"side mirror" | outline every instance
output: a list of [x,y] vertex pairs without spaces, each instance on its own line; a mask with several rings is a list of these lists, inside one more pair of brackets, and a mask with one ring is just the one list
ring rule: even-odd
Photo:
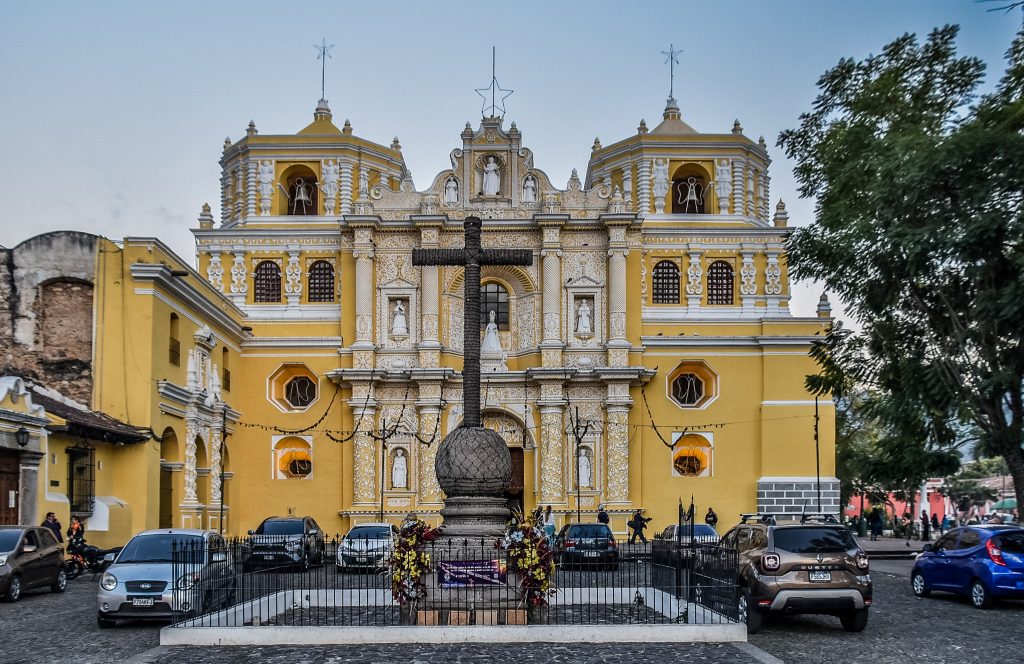
[[25,544],[22,548],[22,553],[34,553],[39,548],[35,545],[29,544]]
[[108,564],[113,563],[115,558],[116,554],[112,553],[106,553],[103,558],[103,562]]
[[255,531],[251,529],[247,531],[247,533],[250,537],[251,536],[255,534]]
[[316,529],[312,529],[309,531],[309,535],[313,535],[314,536],[319,534],[319,531]]
[[927,543],[922,546],[922,552],[930,552],[934,550],[934,546],[930,543]]
[[216,563],[222,563],[227,561],[227,557],[226,552],[221,551],[211,553],[211,562]]

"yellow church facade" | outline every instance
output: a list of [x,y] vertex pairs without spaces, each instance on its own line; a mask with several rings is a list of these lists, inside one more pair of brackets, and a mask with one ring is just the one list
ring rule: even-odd
[[363,521],[400,520],[411,511],[437,524],[443,497],[432,468],[439,443],[460,421],[463,320],[462,268],[412,265],[413,248],[461,248],[463,219],[481,217],[484,247],[531,249],[533,265],[481,268],[482,404],[484,424],[501,432],[513,456],[510,504],[526,509],[552,504],[560,523],[606,506],[618,533],[636,508],[645,508],[657,529],[674,521],[680,500],[715,509],[726,526],[742,512],[761,510],[787,515],[816,510],[819,476],[823,511],[839,513],[832,404],[807,394],[803,379],[818,370],[808,355],[812,340],[832,322],[826,300],[812,317],[793,316],[784,248],[788,219],[783,205],[770,206],[767,147],[746,137],[738,123],[722,134],[701,134],[685,123],[671,98],[657,127],[642,123],[625,138],[605,146],[595,139],[586,173],[557,185],[535,162],[516,125],[492,116],[462,130],[450,154],[451,168],[415,184],[396,138],[389,146],[357,137],[347,120],[338,129],[326,101],[320,101],[311,124],[295,134],[269,135],[250,124],[243,139],[223,144],[219,219],[205,206],[195,230],[197,264],[193,266],[153,237],[101,243],[95,260],[93,409],[153,435],[121,486],[109,489],[131,508],[132,527],[209,527],[240,535],[270,515],[310,515],[333,534]]

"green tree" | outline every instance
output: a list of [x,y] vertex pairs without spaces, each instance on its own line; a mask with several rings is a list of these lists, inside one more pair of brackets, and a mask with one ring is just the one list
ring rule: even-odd
[[1018,503],[1024,500],[1024,224],[1024,35],[1018,34],[1009,50],[1007,71],[992,93],[977,97],[985,67],[979,59],[957,55],[955,25],[934,30],[924,43],[906,34],[862,61],[844,59],[822,76],[812,110],[800,116],[800,127],[781,133],[778,143],[795,162],[801,195],[817,199],[815,224],[794,231],[788,245],[791,270],[798,278],[819,280],[844,300],[861,331],[855,333],[837,325],[813,351],[823,367],[822,375],[808,378],[808,387],[821,395],[855,383],[876,394],[871,411],[891,435],[881,441],[885,454],[905,476],[903,464],[920,458],[935,470],[955,463],[955,449],[965,424],[977,432],[980,453],[1004,458],[1014,479]]

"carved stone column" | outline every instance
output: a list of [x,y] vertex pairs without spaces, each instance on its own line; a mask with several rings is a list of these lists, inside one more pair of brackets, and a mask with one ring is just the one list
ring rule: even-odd
[[703,291],[703,269],[701,263],[701,251],[692,249],[689,252],[689,264],[687,270],[687,283],[686,287],[687,299],[687,306],[690,311],[695,312],[700,310]]
[[629,406],[610,401],[606,404],[608,421],[607,442],[607,488],[605,497],[608,502],[626,503],[629,499],[629,437],[628,424]]
[[781,276],[781,268],[779,261],[781,251],[776,248],[766,250],[767,261],[765,272],[765,280],[764,291],[766,295],[767,307],[766,313],[772,315],[781,313],[781,306],[783,286]]
[[633,210],[632,204],[634,198],[633,189],[632,164],[628,164],[623,168],[622,187],[622,193],[627,210]]
[[246,207],[246,217],[254,217],[256,213],[257,177],[257,165],[255,160],[248,160],[247,167]]
[[210,260],[207,270],[208,279],[212,287],[218,291],[223,292],[223,275],[224,271],[221,262],[221,251],[219,247],[215,248],[211,247],[209,254]]
[[563,463],[563,405],[542,405],[540,407],[541,421],[541,502],[546,503],[563,502],[565,486]]
[[[376,442],[367,432],[375,428],[376,402],[371,398],[368,403],[365,399],[366,390],[372,389],[368,384],[360,389],[353,385],[353,398],[349,403],[353,413],[353,423],[359,425],[359,430],[353,438],[353,503],[366,505],[377,503],[379,495],[376,489],[379,473],[376,466],[378,459]],[[362,398],[355,397],[360,393]]]
[[352,198],[353,168],[354,162],[349,159],[339,159],[340,169],[340,178],[339,207],[341,215],[351,214],[352,210]]
[[221,184],[221,220],[222,224],[228,221],[231,216],[231,201],[232,183],[233,179],[230,172],[225,169],[222,171]]
[[299,260],[299,253],[298,248],[289,247],[289,257],[285,272],[286,279],[284,288],[288,306],[295,307],[299,305],[302,291],[302,272]]
[[627,271],[626,263],[629,250],[625,232],[630,221],[608,220],[606,224],[608,231],[608,319],[609,339],[606,345],[608,351],[607,366],[628,366],[628,351],[631,346],[626,335]]
[[219,505],[221,501],[221,488],[220,484],[221,468],[221,444],[223,433],[219,422],[210,429],[210,493],[210,505]]
[[197,451],[196,440],[199,433],[197,423],[197,413],[193,407],[188,407],[186,411],[186,424],[184,466],[184,504],[198,504],[197,491]]
[[231,269],[231,275],[232,279],[230,287],[231,298],[236,305],[243,306],[246,300],[247,286],[247,269],[245,261],[245,254],[244,247],[240,246],[236,246],[232,248],[233,256],[233,261]]
[[[418,345],[421,368],[437,367],[440,361],[439,322],[439,310],[438,265],[421,266],[421,298],[420,302],[421,320],[420,341]],[[438,248],[441,225],[439,221],[429,221],[427,222],[417,222],[421,235],[420,247],[426,249]],[[433,473],[433,466],[429,472]]]
[[745,161],[735,158],[732,162],[732,211],[734,215],[743,215],[745,210],[744,201],[744,194],[745,190],[744,181],[745,177],[744,172],[746,165]]
[[354,231],[354,255],[356,259],[356,296],[355,300],[356,326],[356,339],[352,349],[363,350],[373,350],[373,303],[374,295],[373,262],[374,255],[372,242],[373,238],[373,230],[369,227],[357,227]]
[[650,213],[650,191],[651,169],[650,160],[642,158],[638,164],[638,189],[636,210],[638,214],[645,215]]
[[561,352],[564,344],[561,338],[561,310],[562,288],[560,237],[561,220],[560,221],[542,222],[543,239],[541,252],[542,262],[542,363],[544,367],[555,367],[561,365]]
[[438,420],[441,405],[432,403],[417,406],[419,418],[419,435],[425,439],[429,439],[436,432],[436,437],[430,445],[418,444],[419,494],[419,504],[436,503],[442,502],[442,494],[437,479],[435,468],[435,463],[437,451],[443,437]]

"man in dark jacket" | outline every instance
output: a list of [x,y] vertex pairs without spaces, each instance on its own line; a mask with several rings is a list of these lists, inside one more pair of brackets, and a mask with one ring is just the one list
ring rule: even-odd
[[59,543],[63,543],[62,528],[60,523],[53,512],[47,512],[45,519],[41,526],[50,529],[54,536]]
[[608,514],[605,509],[605,505],[598,505],[598,511],[597,518],[598,522],[607,525],[611,522]]
[[643,516],[643,509],[637,509],[628,525],[633,529],[628,544],[634,544],[637,537],[644,543],[648,542],[643,532],[651,518],[647,518]]
[[718,521],[717,515],[710,506],[707,513],[705,517],[705,523],[714,529],[717,525]]

